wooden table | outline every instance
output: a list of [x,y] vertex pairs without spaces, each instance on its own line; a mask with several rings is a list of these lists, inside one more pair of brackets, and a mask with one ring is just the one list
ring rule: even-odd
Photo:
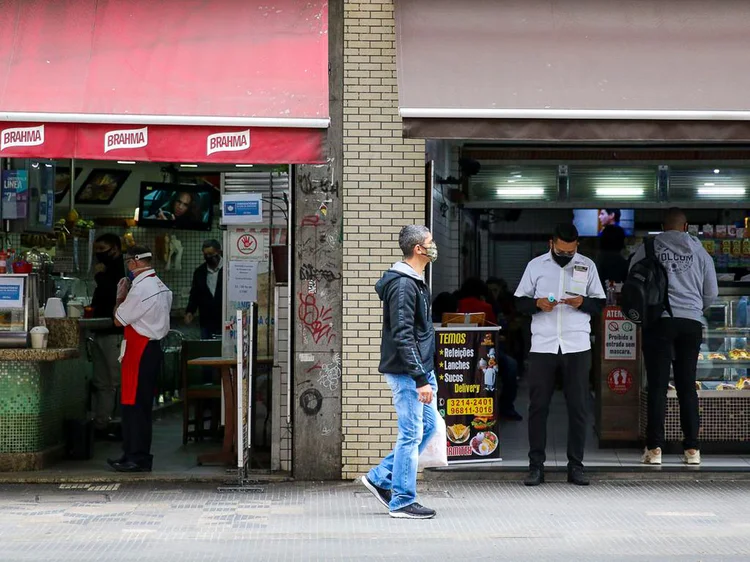
[[203,454],[198,456],[198,465],[209,464],[219,464],[234,465],[236,461],[236,411],[237,403],[235,378],[237,361],[236,357],[200,357],[188,361],[188,365],[220,368],[225,409],[225,426],[222,450],[220,452]]

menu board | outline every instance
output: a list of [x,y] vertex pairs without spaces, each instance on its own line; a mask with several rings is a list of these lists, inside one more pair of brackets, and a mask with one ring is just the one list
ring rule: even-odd
[[481,462],[500,460],[500,452],[497,421],[497,397],[500,384],[496,354],[496,344],[499,328],[437,328],[436,333],[437,352],[436,367],[438,390],[438,408],[446,423],[448,455],[448,462]]

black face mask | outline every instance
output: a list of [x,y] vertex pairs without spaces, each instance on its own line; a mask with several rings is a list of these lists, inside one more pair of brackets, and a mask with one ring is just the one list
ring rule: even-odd
[[204,259],[208,265],[209,266],[215,269],[218,265],[220,260],[220,256],[216,255],[211,255],[213,256],[204,256]]
[[96,257],[99,262],[103,264],[107,264],[112,262],[114,258],[111,254],[109,250],[104,252],[96,252]]
[[553,250],[552,252],[552,256],[555,262],[562,268],[566,267],[572,260],[574,256],[561,256],[557,255]]

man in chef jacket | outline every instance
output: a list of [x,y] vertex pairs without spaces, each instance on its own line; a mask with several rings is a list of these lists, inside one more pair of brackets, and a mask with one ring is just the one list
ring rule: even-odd
[[118,459],[109,459],[108,463],[118,472],[151,472],[153,456],[151,452],[152,430],[152,410],[157,377],[162,361],[161,341],[167,334],[170,328],[170,313],[172,302],[172,293],[157,276],[152,266],[152,255],[149,249],[143,246],[134,246],[129,249],[124,259],[128,277],[122,279],[118,286],[117,303],[114,318],[116,325],[124,327],[124,340],[120,356],[123,447],[123,456]]

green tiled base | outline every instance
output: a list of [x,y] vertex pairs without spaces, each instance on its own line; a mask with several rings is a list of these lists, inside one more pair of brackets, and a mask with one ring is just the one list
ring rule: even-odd
[[64,420],[70,418],[80,419],[86,416],[88,391],[91,367],[84,358],[51,362],[0,361],[0,455],[7,454],[39,453],[62,444],[64,440],[63,430]]
[[15,472],[41,470],[47,468],[61,458],[64,454],[64,447],[59,445],[40,452],[32,453],[0,453],[0,472]]

